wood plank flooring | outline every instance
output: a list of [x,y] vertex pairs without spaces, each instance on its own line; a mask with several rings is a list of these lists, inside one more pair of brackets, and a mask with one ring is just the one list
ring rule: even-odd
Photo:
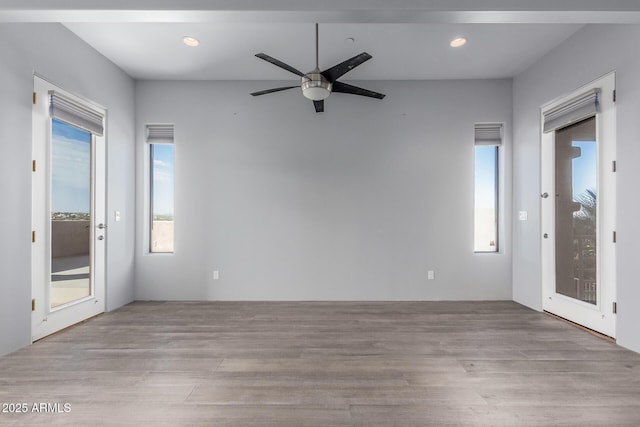
[[[511,302],[135,302],[0,358],[0,404],[27,403],[28,413],[0,413],[0,425],[145,425],[166,426],[197,425],[324,426],[556,426],[640,426],[640,356],[558,320]],[[42,412],[32,412],[34,403],[60,404]]]

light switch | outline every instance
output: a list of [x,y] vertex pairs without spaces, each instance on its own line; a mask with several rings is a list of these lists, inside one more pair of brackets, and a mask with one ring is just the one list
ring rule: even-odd
[[518,217],[520,221],[524,221],[528,220],[528,212],[526,211],[519,211],[519,213]]
[[118,222],[121,220],[121,215],[120,211],[115,211],[114,215],[114,219],[117,223]]

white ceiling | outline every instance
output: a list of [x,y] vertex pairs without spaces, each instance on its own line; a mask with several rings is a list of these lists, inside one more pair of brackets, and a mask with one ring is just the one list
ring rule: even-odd
[[[373,59],[353,70],[342,80],[397,80],[499,78],[511,77],[519,73],[580,28],[581,24],[474,24],[432,23],[403,24],[332,23],[320,25],[320,68],[325,69],[364,51],[372,55]],[[255,53],[264,52],[304,72],[312,70],[315,65],[315,31],[313,23],[210,23],[65,23],[67,27],[134,78],[142,79],[219,80],[296,80],[296,76],[255,57]],[[449,46],[450,40],[460,36],[468,38],[468,44],[455,50]],[[182,38],[187,35],[200,39],[200,46],[192,48],[183,45]],[[351,44],[346,38],[356,39]]]
[[[0,22],[60,22],[135,78],[152,79],[295,80],[296,76],[254,57],[255,53],[264,52],[304,72],[314,68],[314,22],[320,22],[320,68],[324,69],[364,51],[370,53],[374,58],[347,74],[343,79],[433,79],[502,78],[516,75],[586,24],[640,24],[640,0],[378,0],[242,0],[0,0]],[[184,35],[196,36],[202,42],[199,48],[189,48],[180,43]],[[450,39],[463,35],[470,41],[462,48],[454,50],[448,46]],[[354,38],[356,43],[345,42],[348,37]]]

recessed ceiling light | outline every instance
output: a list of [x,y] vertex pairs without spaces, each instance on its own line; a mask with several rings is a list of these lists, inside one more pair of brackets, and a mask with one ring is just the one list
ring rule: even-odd
[[199,45],[199,40],[193,37],[189,36],[185,36],[184,38],[183,36],[183,43],[188,46],[193,47],[195,47]]
[[450,43],[450,46],[455,48],[456,47],[460,47],[466,44],[467,40],[466,38],[462,37],[458,38],[453,39]]
[[351,37],[349,37],[345,39],[345,42],[349,43],[353,43],[355,42],[355,38]]

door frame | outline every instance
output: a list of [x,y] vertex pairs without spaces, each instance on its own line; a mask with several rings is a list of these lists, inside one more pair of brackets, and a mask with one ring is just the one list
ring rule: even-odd
[[[543,310],[554,314],[611,337],[615,338],[616,332],[615,306],[616,296],[616,253],[614,237],[616,218],[616,180],[614,166],[616,155],[615,72],[612,72],[576,90],[541,107],[541,160],[540,164],[541,182],[541,261],[541,285]],[[545,193],[551,195],[555,194],[555,161],[553,149],[555,132],[543,133],[542,128],[544,124],[543,113],[593,89],[600,89],[599,105],[600,109],[596,115],[597,169],[597,229],[596,234],[597,262],[597,301],[595,305],[556,293],[555,260],[555,197],[544,198]],[[550,238],[545,238],[546,233]]]
[[91,264],[90,275],[91,295],[81,299],[52,308],[50,299],[51,263],[51,193],[51,154],[52,120],[49,113],[49,92],[54,90],[69,99],[106,117],[106,109],[84,98],[67,91],[39,76],[34,74],[34,101],[32,111],[32,152],[34,163],[32,177],[32,228],[33,232],[31,254],[32,324],[31,328],[32,342],[101,313],[105,312],[106,276],[106,228],[98,228],[98,224],[106,224],[106,151],[105,136],[91,134],[91,183],[90,260]]

